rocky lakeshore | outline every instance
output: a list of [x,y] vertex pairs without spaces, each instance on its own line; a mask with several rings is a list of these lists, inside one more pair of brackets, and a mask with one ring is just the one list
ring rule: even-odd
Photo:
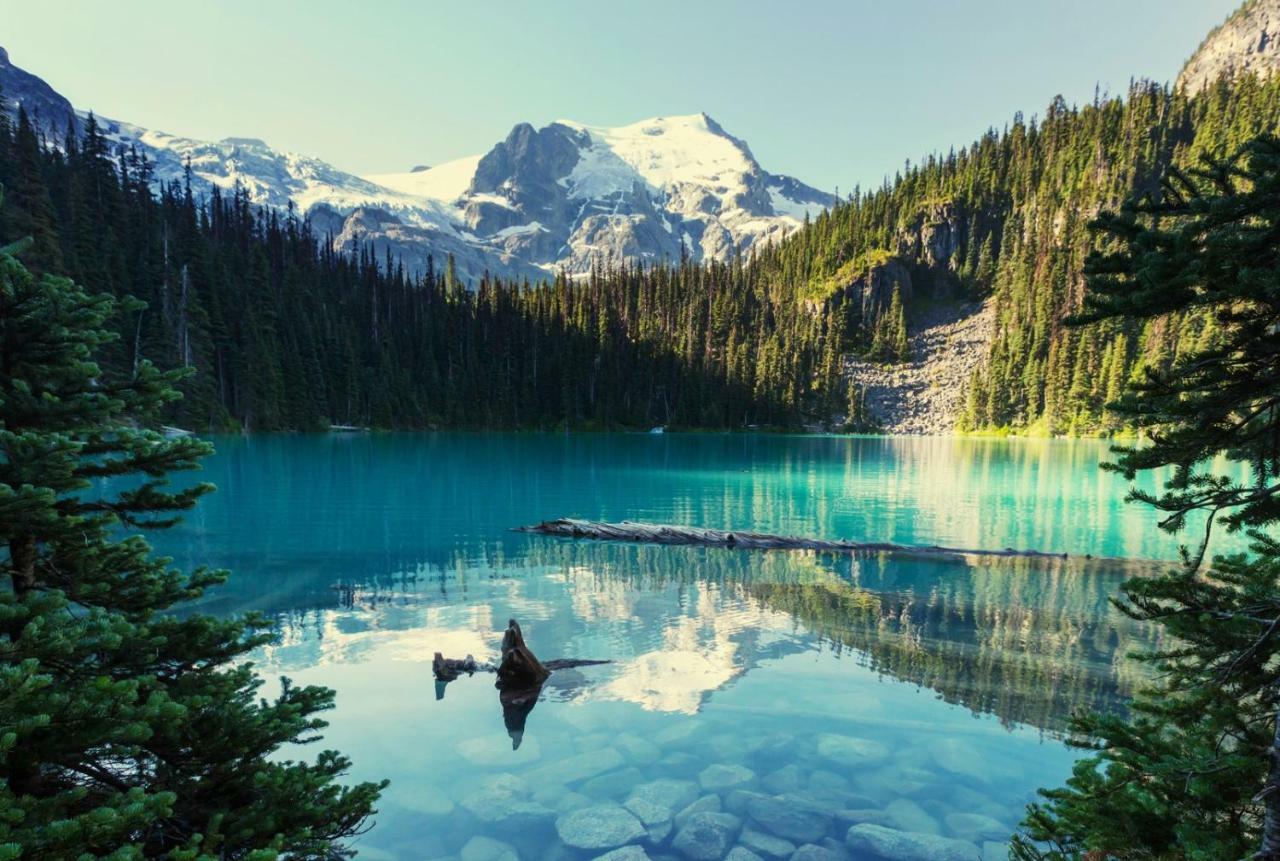
[[[523,859],[607,859],[611,861],[778,861],[1003,861],[1019,809],[998,796],[999,767],[985,744],[940,737],[923,745],[898,748],[876,738],[843,733],[711,732],[705,723],[685,719],[652,734],[598,732],[581,735],[574,754],[546,758],[533,736],[517,751],[509,751],[507,738],[475,738],[462,742],[458,751],[476,773],[475,784],[462,788],[421,787],[412,791],[416,832],[402,835],[421,857],[441,861],[519,861]],[[374,849],[361,855],[377,861],[385,856]]]

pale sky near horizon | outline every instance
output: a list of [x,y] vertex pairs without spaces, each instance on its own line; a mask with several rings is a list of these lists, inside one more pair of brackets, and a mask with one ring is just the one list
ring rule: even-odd
[[304,152],[358,174],[394,172],[486,151],[519,121],[545,124],[562,117],[593,125],[622,125],[653,116],[706,112],[749,145],[766,170],[793,175],[826,191],[877,184],[908,160],[970,142],[990,126],[1003,126],[1017,112],[1039,114],[1056,93],[1076,103],[1091,101],[1096,88],[1123,93],[1132,77],[1170,81],[1207,32],[1238,6],[1238,0],[792,0],[648,0],[642,3],[559,0],[435,4],[408,0],[227,0],[199,3],[188,0],[0,0],[0,41],[14,64],[40,76],[79,107],[147,127],[198,138],[257,137],[280,149]]

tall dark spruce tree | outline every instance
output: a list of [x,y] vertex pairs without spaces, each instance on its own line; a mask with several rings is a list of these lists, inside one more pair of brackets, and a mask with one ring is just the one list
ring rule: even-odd
[[168,490],[167,474],[196,468],[210,446],[192,438],[169,439],[153,430],[156,417],[174,398],[181,372],[160,372],[144,360],[124,374],[108,373],[94,362],[115,338],[105,326],[116,303],[107,295],[91,295],[64,277],[32,275],[9,246],[0,251],[0,547],[0,722],[0,859],[142,858],[205,859],[335,858],[372,812],[381,786],[367,783],[348,788],[337,783],[349,761],[328,750],[309,763],[280,757],[287,746],[315,740],[324,723],[316,716],[334,703],[331,690],[288,684],[274,700],[259,699],[260,680],[243,657],[273,636],[261,616],[227,619],[167,612],[223,580],[222,572],[178,573],[154,555],[136,530],[164,528],[212,487],[204,484]]
[[[1182,566],[1161,576],[1130,579],[1116,605],[1130,617],[1159,624],[1171,636],[1165,648],[1139,656],[1155,670],[1133,703],[1131,717],[1087,715],[1072,720],[1073,742],[1094,753],[1079,762],[1065,787],[1044,791],[1045,802],[1031,807],[1013,854],[1020,859],[1280,859],[1280,547],[1274,532],[1280,517],[1280,139],[1262,136],[1228,160],[1206,160],[1198,170],[1169,171],[1159,191],[1095,222],[1105,246],[1087,261],[1089,291],[1079,323],[1120,318],[1151,320],[1192,311],[1211,316],[1216,334],[1210,342],[1182,353],[1164,370],[1150,369],[1111,407],[1147,433],[1150,443],[1117,450],[1119,460],[1109,467],[1131,479],[1143,470],[1170,469],[1163,493],[1132,492],[1131,498],[1156,508],[1166,531],[1195,530]],[[1209,537],[1218,528],[1248,533],[1252,552],[1207,558]]]

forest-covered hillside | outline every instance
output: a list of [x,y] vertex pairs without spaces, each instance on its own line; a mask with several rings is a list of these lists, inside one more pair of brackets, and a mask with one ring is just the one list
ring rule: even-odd
[[1222,81],[1190,99],[1182,92],[1146,82],[1135,83],[1124,97],[1100,97],[1081,108],[1054,99],[1041,119],[1017,118],[1003,130],[992,130],[967,148],[911,165],[882,188],[855,196],[760,258],[761,279],[783,282],[817,302],[844,309],[853,346],[870,351],[894,292],[908,297],[908,317],[931,303],[976,298],[994,306],[995,326],[986,362],[972,375],[957,422],[961,429],[1022,428],[1057,434],[1116,431],[1119,422],[1104,407],[1130,378],[1148,364],[1164,364],[1186,347],[1214,338],[1214,322],[1205,315],[1069,329],[1064,322],[1080,305],[1084,291],[1082,264],[1096,242],[1087,225],[1101,209],[1117,207],[1128,195],[1158,191],[1158,179],[1170,165],[1189,166],[1204,156],[1228,155],[1251,137],[1280,127],[1280,80],[1246,76],[1232,83]]
[[959,415],[942,417],[962,429],[1012,428],[1054,433],[1093,433],[1120,429],[1105,405],[1132,376],[1214,336],[1213,322],[1201,316],[1073,329],[1064,324],[1083,298],[1082,264],[1095,243],[1087,222],[1135,192],[1152,191],[1165,168],[1228,152],[1280,123],[1280,81],[1246,77],[1207,88],[1195,97],[1148,82],[1079,108],[1054,99],[1041,119],[1016,118],[963,149],[912,164],[878,190],[860,191],[779,244],[763,246],[749,261],[631,267],[542,284],[485,279],[467,290],[443,258],[423,278],[409,277],[395,260],[334,254],[328,241],[291,213],[254,208],[240,192],[198,198],[185,183],[157,184],[138,152],[114,152],[91,120],[76,137],[50,143],[21,115],[0,120],[0,181],[8,191],[0,218],[0,238],[34,237],[25,261],[34,269],[66,273],[90,288],[140,300],[119,305],[112,369],[125,372],[142,359],[197,369],[172,420],[189,428],[308,429],[334,422],[387,427],[776,427],[874,425],[841,376],[845,354],[891,363],[909,358],[905,325],[935,304],[977,302],[995,310],[988,357],[970,378]]
[[8,191],[0,217],[0,238],[34,237],[23,261],[35,270],[64,273],[90,288],[122,298],[113,326],[119,337],[108,357],[109,371],[127,373],[143,358],[165,368],[188,364],[197,370],[170,420],[195,430],[241,427],[252,431],[318,428],[332,422],[387,427],[648,427],[658,424],[692,427],[794,426],[831,410],[840,368],[830,318],[808,313],[781,282],[762,280],[740,262],[638,267],[533,285],[484,279],[470,290],[455,277],[450,259],[433,261],[424,277],[410,278],[395,260],[340,254],[291,214],[253,208],[241,192],[197,200],[187,182],[156,187],[147,162],[135,152],[112,152],[91,117],[80,136],[49,145],[21,112],[14,120],[0,119],[0,181]]

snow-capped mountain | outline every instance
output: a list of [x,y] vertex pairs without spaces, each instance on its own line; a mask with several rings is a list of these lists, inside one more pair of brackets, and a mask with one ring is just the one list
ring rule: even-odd
[[[350,248],[356,240],[401,260],[409,270],[421,271],[432,254],[438,267],[452,253],[461,277],[473,282],[486,270],[502,276],[542,278],[563,269],[578,275],[596,264],[627,260],[724,259],[764,239],[780,237],[801,224],[805,216],[831,205],[833,198],[794,179],[765,172],[745,145],[704,114],[655,118],[617,128],[594,127],[564,120],[537,129],[523,122],[487,153],[405,173],[359,177],[310,156],[280,151],[255,138],[225,138],[216,142],[180,137],[99,116],[104,133],[118,146],[139,148],[154,164],[157,181],[179,181],[189,160],[197,191],[242,186],[254,203],[283,209],[291,204],[339,248]],[[13,102],[40,104],[48,114],[69,103],[37,77],[11,65],[0,50],[0,84]]]

